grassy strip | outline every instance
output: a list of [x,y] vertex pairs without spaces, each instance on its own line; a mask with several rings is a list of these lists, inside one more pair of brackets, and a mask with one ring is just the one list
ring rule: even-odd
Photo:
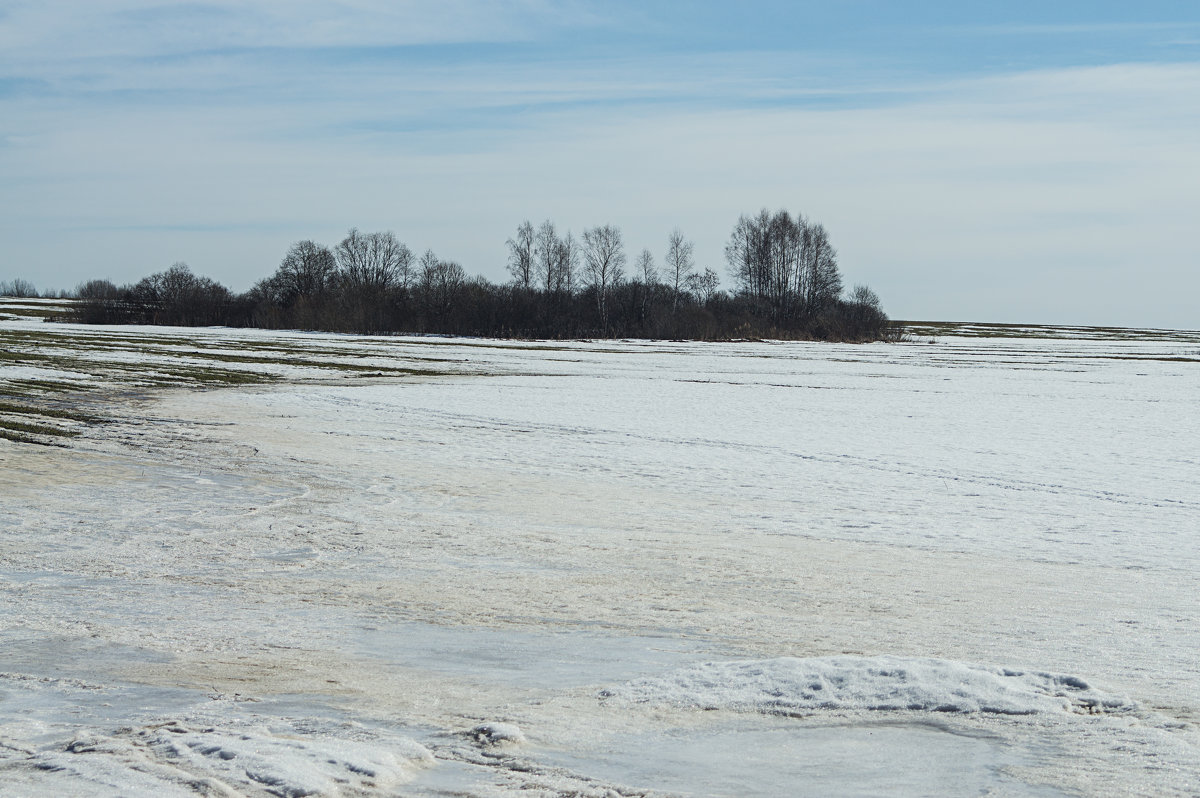
[[1093,355],[1089,356],[1075,356],[1079,359],[1090,359],[1088,358],[1100,359],[1134,361],[1150,361],[1180,363],[1200,363],[1200,358],[1195,358],[1179,356],[1155,355]]
[[50,393],[63,393],[78,389],[78,386],[63,382],[47,380],[31,380],[10,380],[0,384],[0,394],[9,397],[19,396],[26,397],[35,397]]
[[10,314],[17,318],[54,318],[65,320],[72,315],[72,309],[59,306],[33,307],[22,306],[16,308],[11,305],[5,305],[5,313]]
[[10,432],[57,437],[75,437],[80,433],[76,430],[66,429],[47,425],[30,423],[0,418],[0,429],[6,430]]
[[[282,366],[311,369],[319,375],[340,373],[360,377],[434,377],[458,375],[459,371],[440,368],[414,368],[346,362],[356,357],[379,357],[353,351],[325,350],[315,353],[301,344],[290,348],[275,342],[243,342],[226,340],[196,341],[176,337],[84,335],[37,330],[0,330],[0,364],[42,367],[64,372],[64,379],[11,379],[0,381],[0,438],[19,443],[62,446],[57,442],[82,435],[84,425],[112,422],[98,405],[95,413],[77,407],[72,399],[80,395],[90,395],[89,410],[106,384],[121,384],[134,390],[159,389],[201,389],[259,385],[279,381],[283,376],[272,372]],[[131,359],[109,360],[110,352],[129,353]],[[314,359],[314,354],[338,359],[332,362]],[[56,426],[53,421],[74,422]],[[241,346],[242,352],[228,351]]]
[[974,322],[897,321],[893,323],[911,336],[927,337],[939,335],[948,335],[967,338],[1020,338],[1065,340],[1070,339],[1112,341],[1145,341],[1187,343],[1200,342],[1200,335],[1196,331],[1180,330],[1168,330],[1098,326],[994,323]]
[[41,445],[51,445],[46,441],[42,440],[15,432],[8,431],[8,430],[0,426],[0,439],[8,440],[14,442]]
[[[272,365],[388,376],[447,376],[456,373],[452,371],[315,360],[308,357],[287,357],[296,350],[274,346],[254,347],[264,352],[279,353],[282,357],[263,355],[208,351],[189,341],[179,342],[172,340],[166,343],[154,339],[122,339],[51,334],[46,335],[17,331],[0,333],[0,343],[27,347],[25,352],[0,350],[0,359],[27,365],[38,365],[87,373],[98,368],[135,371],[133,364],[99,360],[92,361],[61,354],[27,350],[34,348],[53,348],[73,350],[82,354],[87,351],[130,351],[157,357],[251,365]],[[149,368],[168,374],[176,374],[202,382],[217,382],[225,384],[253,384],[269,381],[275,377],[232,369],[212,369],[181,364],[144,364]],[[356,357],[354,353],[336,352],[331,357]],[[454,362],[438,358],[421,358],[438,362]],[[128,340],[129,346],[122,346],[123,340]],[[165,347],[179,347],[175,351]]]
[[38,360],[37,356],[32,354],[5,349],[0,351],[0,362],[4,362],[20,364],[28,362],[32,360]]
[[243,370],[210,368],[197,366],[175,365],[162,365],[154,368],[154,373],[143,378],[157,385],[166,386],[179,386],[183,384],[245,385],[269,383],[278,380],[276,375],[252,372]]
[[95,415],[67,409],[28,405],[5,401],[0,398],[0,412],[12,415],[36,415],[51,418],[55,418],[88,423],[94,423],[103,420]]

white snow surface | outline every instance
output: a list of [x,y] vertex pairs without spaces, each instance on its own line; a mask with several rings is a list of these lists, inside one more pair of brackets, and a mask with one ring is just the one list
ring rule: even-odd
[[[0,333],[15,331],[14,402],[44,379],[70,388],[45,400],[62,409],[84,384],[87,414],[110,418],[56,448],[0,441],[0,795],[322,795],[1009,795],[1188,796],[1200,794],[1200,540],[1200,413],[1200,335],[1165,331],[1015,330],[1012,337],[972,337],[990,327],[895,345],[844,346],[796,343],[528,342],[66,325],[0,320]],[[276,374],[276,384],[224,387],[185,379],[210,367]],[[186,380],[163,389],[145,373]]]
[[119,792],[140,781],[143,789],[168,790],[182,794],[194,794],[196,784],[213,793],[233,796],[258,789],[289,798],[305,796],[351,794],[367,790],[388,792],[412,777],[413,771],[433,764],[433,756],[423,747],[410,741],[385,747],[353,741],[323,740],[316,741],[277,736],[265,729],[228,730],[213,728],[193,729],[178,723],[137,731],[118,737],[87,735],[71,741],[63,751],[41,753],[33,759],[34,768],[68,777],[70,781],[102,791]]
[[1077,712],[1118,711],[1134,709],[1128,699],[1110,696],[1093,689],[1078,677],[989,667],[930,658],[836,656],[812,658],[779,658],[767,660],[699,663],[661,677],[639,679],[604,691],[603,696],[640,703],[657,703],[708,710],[728,710],[774,714],[814,713],[819,710],[853,710],[1026,715],[1047,712]]
[[495,746],[500,745],[518,745],[526,742],[526,738],[518,726],[508,723],[496,722],[477,725],[472,731],[472,735],[480,742]]
[[[202,795],[235,796],[267,794],[284,798],[388,793],[435,763],[431,752],[410,738],[394,734],[382,734],[353,723],[295,722],[253,712],[215,695],[201,704],[184,705],[174,719],[155,718],[143,705],[154,700],[146,691],[115,688],[83,681],[0,673],[0,793],[7,795]],[[92,713],[121,718],[121,725],[81,721]]]

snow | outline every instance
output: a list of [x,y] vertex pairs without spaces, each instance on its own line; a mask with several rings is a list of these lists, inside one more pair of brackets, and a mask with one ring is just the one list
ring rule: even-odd
[[800,726],[792,719],[779,720],[735,718],[697,730],[685,728],[657,734],[637,733],[615,736],[601,750],[557,755],[556,762],[602,776],[618,784],[653,784],[662,792],[672,795],[770,798],[781,794],[817,798],[833,795],[850,798],[904,795],[944,796],[987,795],[1063,798],[1064,793],[1053,788],[1024,782],[1010,775],[1029,763],[987,735],[962,734],[935,722],[913,723],[890,722]]
[[79,375],[74,372],[60,369],[51,369],[35,367],[14,365],[0,365],[0,381],[19,380],[42,380],[64,382],[72,382],[77,381]]
[[[709,795],[838,794],[1193,795],[1200,789],[1200,607],[1197,603],[1200,343],[1196,334],[1027,331],[1007,339],[938,334],[938,343],[850,346],[791,343],[527,342],[339,336],[264,331],[107,328],[2,320],[0,330],[48,336],[45,352],[71,349],[70,361],[37,361],[59,379],[93,386],[87,411],[109,417],[61,449],[0,442],[0,791],[24,796],[286,794],[636,795],[648,790]],[[273,385],[127,392],[141,373],[189,362],[191,348],[275,358],[244,366],[281,375]],[[372,378],[313,362],[437,368],[438,374]]]
[[[386,791],[410,779],[413,769],[432,764],[432,754],[414,742],[386,748],[350,741],[323,741],[316,743],[279,737],[263,730],[246,730],[234,733],[212,728],[194,730],[178,724],[139,730],[123,738],[87,737],[73,740],[64,751],[42,754],[33,761],[38,769],[69,773],[85,783],[91,781],[105,788],[123,789],[135,780],[146,782],[145,787],[195,786],[198,782],[211,790],[230,795],[259,785],[284,798],[332,794],[369,789]],[[125,767],[114,772],[114,760]]]
[[641,679],[604,691],[603,696],[643,703],[664,703],[707,710],[727,710],[773,714],[810,714],[820,710],[852,710],[1025,715],[1048,712],[1074,712],[1123,711],[1135,708],[1128,699],[1107,696],[1077,677],[1006,669],[928,658],[838,656],[821,658],[783,658],[753,661],[701,663],[658,678]]
[[[285,723],[276,718],[246,711],[217,696],[201,704],[190,704],[183,692],[166,699],[179,713],[178,719],[152,719],[134,709],[149,701],[163,708],[163,696],[146,691],[92,684],[73,679],[34,678],[17,674],[0,674],[4,713],[0,729],[0,780],[18,794],[159,795],[255,795],[257,788],[280,797],[353,794],[372,791],[386,793],[435,763],[430,751],[406,736],[377,733],[353,724]],[[97,714],[122,713],[126,724],[109,725],[103,730],[83,721],[78,705],[97,704]],[[89,701],[89,694],[106,700]]]
[[476,740],[489,746],[508,745],[518,745],[526,742],[526,738],[518,726],[513,724],[498,722],[479,724],[472,731],[472,735]]

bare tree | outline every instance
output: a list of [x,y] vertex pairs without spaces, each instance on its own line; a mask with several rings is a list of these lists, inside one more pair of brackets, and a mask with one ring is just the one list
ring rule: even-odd
[[421,286],[427,285],[429,276],[435,274],[440,261],[432,249],[427,249],[420,258],[417,269]]
[[535,238],[533,254],[535,276],[547,292],[555,290],[561,282],[558,272],[559,268],[559,242],[553,222],[547,219],[539,227]]
[[655,287],[658,283],[659,277],[652,253],[648,248],[644,248],[636,259],[634,271],[635,279],[639,285],[635,285],[634,300],[639,308],[638,321],[644,325],[651,312]]
[[652,253],[648,248],[644,248],[638,257],[635,266],[635,272],[639,280],[648,287],[657,284],[659,279],[658,271],[655,265]]
[[77,307],[76,315],[83,323],[106,324],[121,321],[121,290],[108,279],[94,279],[79,285],[75,291],[75,295],[80,301]]
[[454,305],[454,301],[466,281],[466,274],[461,265],[455,262],[438,260],[430,250],[422,259],[422,271],[420,281],[420,287],[425,296],[428,307],[433,312],[443,316],[448,313]]
[[808,223],[800,213],[794,220],[788,211],[780,210],[770,218],[766,236],[765,251],[766,257],[764,291],[776,320],[781,320],[793,314],[796,294],[795,288],[799,265],[800,248]]
[[506,243],[510,251],[508,268],[518,286],[528,290],[533,287],[534,230],[532,225],[527,219],[518,228],[516,237],[508,239]]
[[116,285],[106,279],[92,279],[78,286],[75,292],[77,298],[81,300],[115,300],[119,298],[120,292]]
[[402,276],[406,279],[411,268],[412,254],[408,247],[398,241],[392,231],[364,234],[353,227],[336,249],[336,258],[343,278],[351,289],[367,292],[381,292],[399,285]]
[[731,274],[742,293],[762,302],[777,323],[796,316],[809,320],[821,313],[840,297],[842,286],[835,251],[824,227],[810,222],[800,215],[793,219],[788,212],[782,210],[773,215],[764,209],[754,216],[740,218],[726,247],[726,255]]
[[740,216],[726,248],[726,257],[731,275],[741,292],[755,298],[765,297],[768,280],[770,244],[769,236],[771,216],[764,207],[756,216]]
[[680,229],[676,228],[668,237],[668,246],[666,256],[666,278],[673,291],[674,296],[672,309],[673,313],[677,310],[679,297],[693,271],[694,265],[693,253],[695,244],[685,238]]
[[583,237],[584,269],[588,283],[596,292],[603,333],[607,336],[608,326],[608,298],[614,286],[622,281],[625,257],[620,229],[610,225],[595,227],[585,231]]
[[188,326],[220,324],[224,319],[233,295],[228,288],[208,278],[195,275],[185,262],[176,262],[169,269],[143,278],[131,289],[131,299],[140,306],[142,318],[147,322]]
[[274,277],[276,288],[282,296],[285,305],[299,298],[310,298],[324,293],[332,287],[337,276],[337,262],[332,251],[326,247],[310,240],[303,240],[292,245],[282,261]]
[[577,288],[580,254],[580,245],[569,230],[558,242],[556,271],[558,279],[554,289],[564,291],[568,294],[574,294]]
[[710,268],[706,268],[703,273],[691,273],[687,279],[687,289],[692,292],[699,304],[703,305],[708,303],[715,295],[719,287],[720,280],[718,274]]
[[416,279],[415,268],[415,257],[413,252],[405,244],[401,244],[396,265],[397,267],[395,275],[395,287],[402,289],[408,289],[412,286]]
[[876,293],[866,285],[859,284],[854,287],[850,294],[849,301],[853,304],[875,309],[881,309],[880,299]]
[[6,296],[16,298],[38,298],[39,294],[35,286],[30,282],[21,278],[17,278],[9,282],[0,282],[0,296]]
[[802,274],[799,282],[804,312],[811,316],[817,315],[838,299],[842,291],[842,281],[838,267],[836,250],[830,242],[826,229],[821,224],[809,225],[806,232],[801,263]]
[[882,308],[878,295],[866,285],[856,285],[849,295],[847,313],[852,333],[865,340],[875,340],[887,338],[888,317]]

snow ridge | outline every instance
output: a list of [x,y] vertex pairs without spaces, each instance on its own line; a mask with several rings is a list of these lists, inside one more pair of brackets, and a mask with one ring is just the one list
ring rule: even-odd
[[123,794],[168,796],[200,794],[226,796],[267,793],[287,798],[321,795],[328,796],[386,790],[408,781],[416,772],[435,763],[431,753],[417,742],[401,737],[385,744],[301,735],[278,735],[262,727],[237,729],[195,728],[172,722],[110,736],[99,734],[76,738],[64,750],[40,752],[33,757],[32,764],[38,769],[66,775],[69,784],[121,789]]
[[836,656],[700,663],[657,678],[641,678],[601,692],[606,701],[667,705],[699,709],[798,715],[824,710],[912,711],[1017,715],[1126,711],[1135,707],[1128,698],[1103,694],[1075,676],[998,668],[934,658]]

